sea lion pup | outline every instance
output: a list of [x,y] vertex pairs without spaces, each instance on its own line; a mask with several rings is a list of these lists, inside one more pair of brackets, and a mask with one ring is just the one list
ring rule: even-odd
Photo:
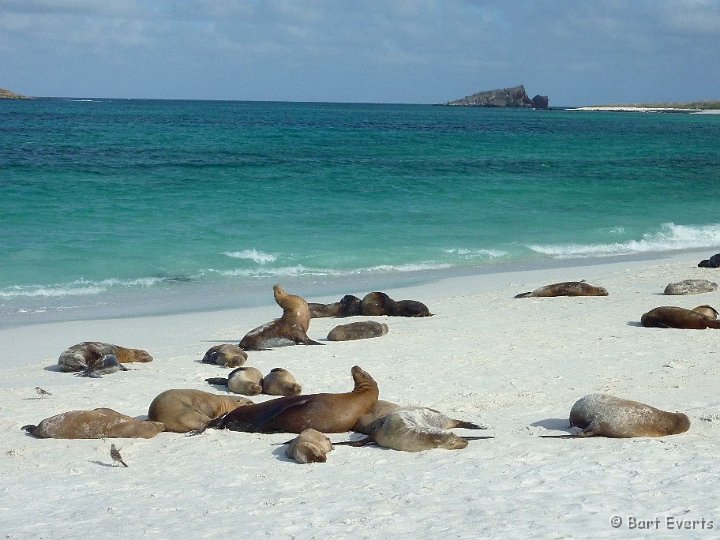
[[708,260],[702,260],[699,264],[698,262],[698,267],[703,267],[716,268],[720,267],[720,253],[711,256]]
[[294,376],[289,372],[282,368],[273,368],[262,380],[262,393],[269,395],[286,396],[299,395],[302,389],[300,384],[298,384]]
[[400,300],[394,302],[394,311],[390,315],[405,317],[428,317],[433,315],[425,304],[418,301],[410,300]]
[[425,423],[441,429],[463,428],[468,429],[488,429],[484,426],[466,421],[451,418],[436,410],[427,407],[405,406],[401,406],[395,403],[383,400],[378,400],[373,408],[366,414],[360,417],[352,429],[352,431],[368,435],[372,434],[374,423],[390,414],[404,409],[411,410],[418,410],[422,409],[424,412]]
[[690,426],[689,418],[684,413],[663,411],[639,402],[619,398],[605,394],[595,393],[584,396],[575,403],[571,410],[569,419],[571,427],[578,427],[583,430],[576,436],[582,437],[599,436],[623,438],[632,437],[657,437],[682,433],[686,432]]
[[668,284],[664,291],[664,295],[679,295],[698,294],[715,291],[718,287],[717,283],[710,282],[709,280],[693,279],[689,279]]
[[256,368],[247,366],[243,366],[235,369],[229,374],[227,378],[207,378],[206,382],[215,385],[223,385],[227,386],[229,391],[236,393],[250,396],[260,394],[263,390],[262,382],[263,380],[263,374]]
[[395,309],[395,301],[385,293],[381,292],[371,292],[364,296],[361,302],[361,314],[368,316],[377,316],[390,315]]
[[108,408],[99,408],[92,410],[76,410],[63,413],[44,419],[37,425],[26,425],[21,428],[34,436],[40,438],[78,439],[121,438],[151,438],[166,429],[162,422],[152,421],[145,421],[130,417]]
[[167,431],[185,433],[202,427],[212,420],[239,407],[246,406],[252,402],[246,398],[218,395],[198,390],[188,389],[171,389],[163,392],[154,398],[149,407],[148,416],[150,420],[164,423]]
[[96,358],[88,360],[88,366],[84,371],[75,374],[78,376],[90,377],[95,378],[100,378],[104,375],[120,371],[129,371],[118,360],[116,356],[111,354],[105,355],[101,355],[97,351]]
[[448,417],[434,410],[423,407],[402,407],[376,420],[367,427],[368,435],[366,439],[352,443],[353,446],[361,446],[370,442],[374,442],[382,447],[401,451],[416,452],[435,448],[456,449],[465,448],[468,444],[468,440],[490,437],[461,437],[448,430],[449,427],[472,427],[482,429],[474,424],[466,423],[461,426],[448,426]]
[[273,289],[275,299],[278,305],[283,308],[283,314],[280,318],[265,324],[250,331],[241,340],[239,346],[246,350],[266,350],[270,348],[300,344],[309,345],[323,345],[307,337],[310,318],[310,310],[306,301],[299,296],[286,293],[279,285],[275,285]]
[[309,463],[326,462],[328,453],[333,450],[333,446],[329,438],[324,434],[312,428],[304,430],[295,438],[290,441],[285,454],[299,463]]
[[331,317],[345,317],[361,315],[361,301],[358,297],[351,295],[345,295],[340,301],[331,304],[309,303],[309,307],[312,318]]
[[112,344],[97,342],[81,342],[68,348],[60,354],[58,361],[61,371],[69,372],[86,370],[88,366],[88,361],[96,356],[96,351],[103,355],[114,355],[120,363],[141,362],[149,362],[153,360],[152,356],[146,351],[139,349],[132,349]]
[[216,364],[231,368],[242,366],[247,361],[248,355],[244,350],[237,345],[231,344],[222,344],[211,347],[205,354],[202,360],[202,363]]
[[387,334],[388,330],[387,324],[376,322],[378,321],[361,321],[357,322],[335,326],[328,334],[327,339],[331,341],[341,341],[363,339],[378,337]]
[[591,285],[583,280],[581,281],[556,283],[541,287],[529,292],[522,293],[515,295],[515,298],[542,297],[573,296],[608,296],[608,292],[606,288]]
[[655,308],[642,315],[641,320],[641,324],[645,327],[692,329],[720,328],[720,322],[712,317],[712,312],[717,313],[712,307],[703,305],[704,306],[698,306],[692,310],[684,308],[671,306],[663,306]]
[[[227,429],[236,431],[269,433],[276,432],[284,432],[299,433],[308,428],[312,428],[325,433],[348,432],[356,423],[358,419],[372,409],[378,398],[378,386],[372,377],[358,366],[354,366],[351,371],[354,382],[353,391],[346,393],[325,393],[283,397],[238,408],[208,423],[204,428]],[[195,433],[201,433],[205,429],[198,429]]]

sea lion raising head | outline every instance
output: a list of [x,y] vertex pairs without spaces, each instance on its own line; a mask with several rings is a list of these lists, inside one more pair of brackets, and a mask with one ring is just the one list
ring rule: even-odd
[[282,317],[249,331],[241,340],[239,346],[246,350],[265,350],[273,347],[277,347],[300,344],[309,345],[323,345],[311,339],[307,335],[310,318],[310,309],[307,302],[299,296],[286,293],[278,284],[273,287],[275,301],[283,310]]

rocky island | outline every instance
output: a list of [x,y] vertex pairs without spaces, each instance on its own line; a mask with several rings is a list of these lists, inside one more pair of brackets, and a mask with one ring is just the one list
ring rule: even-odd
[[27,97],[20,94],[18,94],[8,90],[0,88],[0,99],[28,99]]
[[528,95],[523,85],[513,87],[479,92],[460,99],[447,102],[444,105],[457,106],[490,107],[503,107],[526,108],[544,109],[548,107],[549,101],[547,96],[537,95],[531,99]]

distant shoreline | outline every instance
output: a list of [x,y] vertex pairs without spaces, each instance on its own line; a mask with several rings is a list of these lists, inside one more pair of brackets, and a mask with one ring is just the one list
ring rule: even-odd
[[695,108],[673,107],[634,106],[628,106],[621,105],[617,106],[588,106],[568,108],[565,110],[572,111],[590,111],[613,112],[632,112],[655,113],[669,113],[692,114],[720,114],[720,109],[712,108]]

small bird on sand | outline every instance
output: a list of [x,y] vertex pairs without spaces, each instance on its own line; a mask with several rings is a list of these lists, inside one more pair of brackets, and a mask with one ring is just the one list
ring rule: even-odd
[[34,388],[42,400],[46,395],[52,395],[51,393],[38,386]]
[[119,463],[123,465],[123,466],[128,467],[128,466],[123,460],[121,455],[119,451],[114,444],[111,444],[110,454],[112,458],[114,463],[112,464]]

